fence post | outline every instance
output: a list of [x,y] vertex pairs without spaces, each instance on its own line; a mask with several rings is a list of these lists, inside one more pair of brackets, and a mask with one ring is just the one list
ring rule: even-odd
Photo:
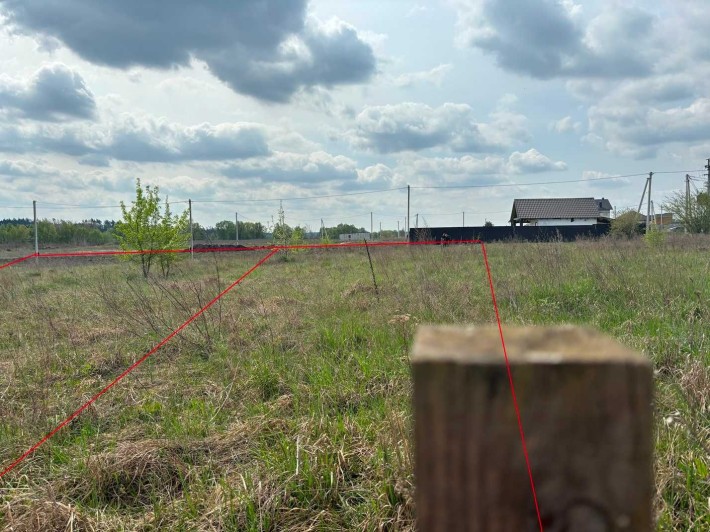
[[39,252],[38,243],[38,231],[37,208],[37,204],[36,200],[33,200],[33,215],[34,223],[33,221],[34,227],[34,240],[35,260],[35,264],[38,265]]
[[194,259],[194,232],[192,212],[192,203],[191,199],[188,199],[189,218],[190,230],[190,249],[191,259]]
[[[651,506],[653,493],[652,452],[652,368],[648,359],[601,334],[584,328],[566,326],[549,328],[504,328],[505,339],[544,530],[590,531],[605,530],[651,530],[653,526]],[[412,353],[414,393],[416,505],[419,531],[479,530],[484,531],[535,530],[539,528],[498,329],[494,327],[469,327],[421,326],[417,332]]]

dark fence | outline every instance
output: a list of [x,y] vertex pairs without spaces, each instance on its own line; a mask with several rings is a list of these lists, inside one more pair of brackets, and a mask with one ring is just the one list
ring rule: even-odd
[[599,238],[609,233],[610,224],[595,224],[586,226],[519,226],[513,227],[509,226],[479,227],[438,227],[410,229],[410,241],[441,240],[445,233],[451,240],[481,240],[485,242],[498,241],[511,241],[515,240],[536,242],[555,241],[573,241],[579,238]]

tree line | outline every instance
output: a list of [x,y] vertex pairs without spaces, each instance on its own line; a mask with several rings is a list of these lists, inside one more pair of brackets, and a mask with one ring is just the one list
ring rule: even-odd
[[[52,244],[61,244],[77,246],[87,246],[117,243],[116,230],[117,221],[92,219],[75,222],[58,219],[43,219],[38,221],[38,240],[41,245]],[[290,236],[295,232],[305,239],[315,235],[306,228],[298,226],[292,227],[287,224],[276,223],[273,228],[258,222],[239,221],[239,240],[271,239],[274,232]],[[33,220],[27,218],[9,219],[0,219],[0,244],[11,245],[31,244],[34,240]],[[237,235],[234,221],[224,220],[216,223],[214,227],[205,227],[193,221],[193,232],[195,241],[234,241]],[[367,232],[364,228],[342,223],[336,226],[323,228],[315,237],[337,241],[340,234]],[[380,236],[384,238],[396,238],[396,231],[384,230]]]
[[[81,222],[72,222],[64,220],[50,220],[44,219],[37,222],[38,240],[44,244],[65,244],[78,246],[107,244],[116,242],[113,233],[115,222],[108,220],[85,220]],[[10,245],[30,244],[34,239],[34,232],[33,221],[29,219],[1,219],[0,224],[0,244]]]

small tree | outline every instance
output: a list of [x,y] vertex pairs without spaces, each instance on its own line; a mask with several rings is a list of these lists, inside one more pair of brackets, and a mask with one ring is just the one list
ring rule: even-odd
[[[272,238],[275,245],[280,246],[290,246],[303,244],[305,240],[305,229],[298,227],[292,228],[285,223],[285,212],[281,203],[277,215],[277,220],[273,227],[272,234]],[[281,255],[283,261],[288,261],[297,250],[290,249],[286,248],[282,250]]]
[[129,260],[140,260],[144,277],[148,276],[152,265],[157,257],[164,277],[169,274],[170,266],[178,257],[173,254],[154,254],[155,251],[186,247],[189,237],[187,230],[189,224],[187,210],[179,216],[171,214],[167,198],[165,205],[165,212],[161,213],[158,187],[145,186],[145,190],[141,187],[140,180],[136,180],[136,197],[129,208],[121,201],[122,220],[116,223],[115,234],[121,248],[126,251],[140,251],[139,255],[128,255]]
[[[167,196],[166,196],[164,212],[161,217],[160,223],[159,234],[161,249],[165,250],[186,248],[189,241],[189,213],[186,209],[180,216],[176,215],[172,215]],[[158,255],[158,259],[163,276],[167,278],[169,274],[172,263],[178,259],[178,254],[174,253],[163,253]]]
[[630,238],[639,234],[640,234],[640,220],[638,212],[633,210],[624,210],[615,218],[611,222],[611,234],[616,237],[625,237]]

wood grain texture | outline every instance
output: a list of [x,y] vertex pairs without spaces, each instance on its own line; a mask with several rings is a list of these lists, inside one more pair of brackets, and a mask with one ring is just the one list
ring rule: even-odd
[[[652,529],[652,367],[645,357],[594,331],[573,327],[547,328],[503,328],[545,531],[646,531]],[[418,528],[422,531],[455,531],[459,530],[512,531],[539,530],[497,327],[467,328],[421,326],[416,335],[412,355],[414,383],[415,438]]]

